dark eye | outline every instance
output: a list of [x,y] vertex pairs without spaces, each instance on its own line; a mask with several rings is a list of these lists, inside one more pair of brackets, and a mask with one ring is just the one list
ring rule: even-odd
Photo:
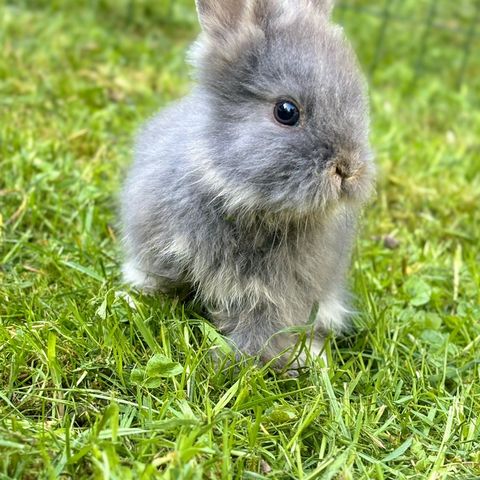
[[274,110],[274,115],[276,120],[283,125],[289,126],[293,126],[297,124],[300,118],[300,113],[299,109],[292,101],[286,100],[281,100],[276,103]]

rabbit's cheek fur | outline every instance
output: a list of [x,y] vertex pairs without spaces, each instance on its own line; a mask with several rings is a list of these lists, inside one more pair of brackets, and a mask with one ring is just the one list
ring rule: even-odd
[[[137,139],[135,159],[122,194],[122,213],[127,259],[123,270],[126,281],[139,288],[173,294],[193,290],[221,332],[227,335],[242,353],[257,355],[264,363],[280,355],[278,366],[288,362],[285,353],[299,338],[298,327],[305,329],[312,356],[320,354],[327,331],[340,332],[346,326],[349,315],[346,275],[360,209],[372,190],[375,170],[368,143],[369,118],[363,78],[340,29],[331,25],[328,19],[333,0],[196,0],[203,31],[193,54],[199,83],[189,95],[148,122]],[[285,127],[274,120],[275,103],[289,98],[301,109],[298,125]],[[316,304],[319,308],[314,325],[307,325]],[[304,353],[296,359],[300,365],[310,356]]]

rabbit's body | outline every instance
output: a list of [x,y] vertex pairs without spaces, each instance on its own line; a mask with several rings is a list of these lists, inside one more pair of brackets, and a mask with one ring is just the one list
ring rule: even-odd
[[[124,268],[126,280],[143,290],[168,292],[191,287],[210,311],[213,320],[244,354],[259,354],[264,361],[274,357],[295,342],[296,335],[281,330],[306,325],[316,304],[318,316],[312,327],[315,332],[312,348],[315,354],[321,349],[321,338],[328,330],[341,330],[345,322],[345,279],[358,213],[371,185],[373,169],[368,147],[368,121],[363,82],[353,57],[340,32],[329,24],[325,12],[312,0],[300,1],[309,12],[299,13],[283,0],[223,1],[222,6],[214,0],[198,0],[198,8],[205,32],[196,52],[201,84],[188,96],[150,121],[139,136],[136,148],[136,158],[123,192],[123,217],[128,258]],[[280,122],[296,105],[285,98],[301,103],[302,122],[295,126],[279,125],[271,111],[280,98]],[[224,43],[221,52],[214,47],[220,37]]]

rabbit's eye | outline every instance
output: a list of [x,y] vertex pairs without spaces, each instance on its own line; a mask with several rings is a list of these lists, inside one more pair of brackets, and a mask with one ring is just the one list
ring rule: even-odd
[[288,100],[282,100],[277,102],[274,109],[274,115],[276,120],[283,125],[289,126],[293,126],[297,124],[300,118],[300,112],[298,107],[292,102]]

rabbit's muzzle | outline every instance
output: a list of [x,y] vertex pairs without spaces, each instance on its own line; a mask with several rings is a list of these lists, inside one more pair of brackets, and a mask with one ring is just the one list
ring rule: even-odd
[[330,181],[332,185],[340,197],[346,197],[353,198],[358,196],[363,197],[370,181],[369,178],[370,177],[366,162],[363,161],[358,153],[343,152],[335,156],[327,170]]

